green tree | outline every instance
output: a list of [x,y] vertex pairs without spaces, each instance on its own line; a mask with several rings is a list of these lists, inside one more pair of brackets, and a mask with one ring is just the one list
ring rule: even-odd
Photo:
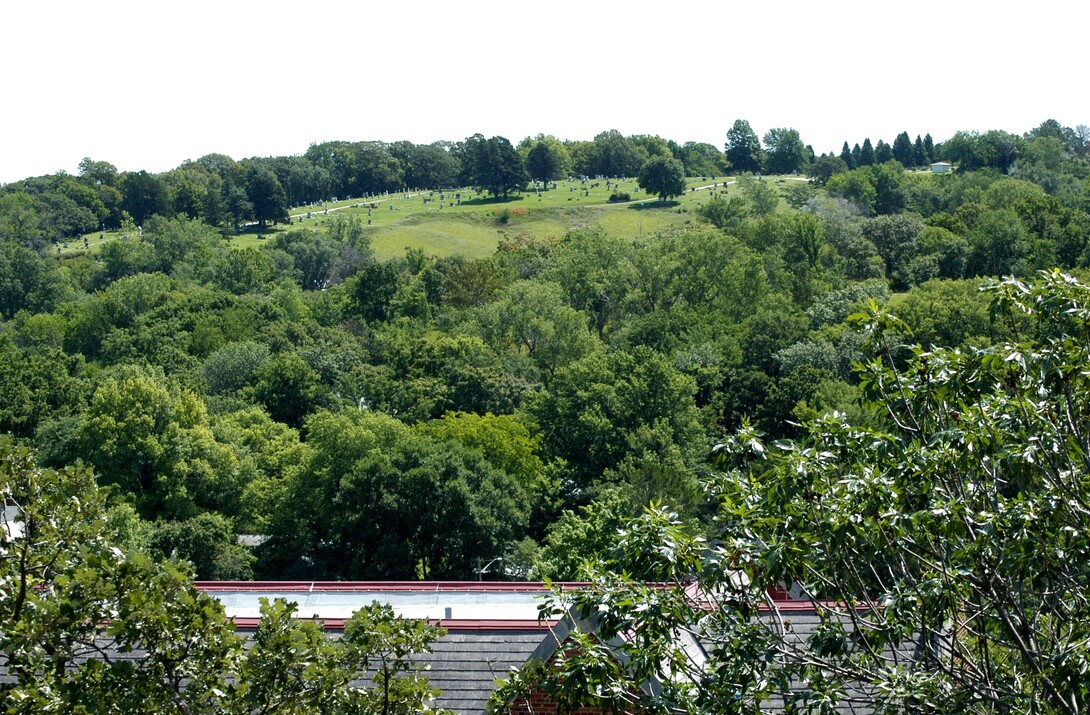
[[513,478],[492,467],[479,453],[450,440],[439,441],[415,433],[392,417],[366,411],[352,411],[339,415],[320,413],[306,422],[310,457],[291,481],[287,494],[292,509],[284,509],[273,537],[278,563],[324,578],[472,579],[479,559],[486,562],[503,554],[506,544],[522,536],[527,510],[526,496]]
[[123,174],[120,181],[120,187],[123,197],[121,208],[129,214],[137,225],[142,225],[146,219],[156,214],[166,215],[170,212],[169,197],[166,187],[158,176],[142,171],[130,172]]
[[650,159],[640,168],[638,178],[641,188],[648,192],[659,196],[660,201],[682,195],[685,190],[685,183],[684,168],[681,162],[675,159],[662,156],[655,156]]
[[879,216],[869,220],[862,227],[863,236],[874,244],[886,265],[886,271],[891,280],[891,286],[896,290],[904,290],[910,283],[908,267],[919,251],[918,241],[924,226],[919,217],[911,214],[902,214],[887,216]]
[[747,201],[751,215],[758,217],[772,215],[778,206],[780,198],[776,190],[760,177],[749,175],[744,175],[737,178],[738,185]]
[[762,165],[761,145],[757,135],[746,120],[737,119],[727,133],[727,140],[725,146],[725,153],[732,170],[737,173],[747,172],[752,173],[760,172]]
[[874,164],[883,164],[894,159],[893,151],[891,146],[880,139],[874,149]]
[[912,165],[916,167],[924,167],[928,165],[931,160],[926,148],[919,134],[917,136],[913,147],[914,155],[914,160]]
[[618,130],[610,130],[596,135],[593,141],[594,153],[594,160],[593,171],[587,173],[591,176],[618,177],[631,177],[636,175],[641,165],[647,156],[640,151],[632,141],[625,137]]
[[79,422],[77,454],[94,467],[104,485],[116,485],[124,498],[131,501],[145,517],[185,518],[195,515],[198,509],[217,508],[231,511],[241,486],[236,483],[236,458],[229,449],[216,441],[210,429],[205,405],[195,393],[180,389],[158,371],[126,366],[101,380]]
[[[193,588],[191,572],[182,564],[120,549],[119,519],[108,519],[91,471],[81,467],[55,471],[36,467],[33,454],[5,442],[0,445],[0,493],[18,509],[18,525],[4,521],[0,527],[0,648],[4,654],[5,680],[0,686],[0,705],[12,715],[59,712],[191,715],[195,713],[277,713],[344,712],[388,715],[424,712],[436,693],[420,675],[413,656],[426,651],[442,631],[422,621],[397,619],[389,607],[372,603],[347,620],[343,638],[330,638],[316,622],[295,620],[296,604],[262,601],[261,620],[250,647],[245,646],[218,600]],[[362,677],[371,677],[374,687],[351,686]],[[113,650],[126,657],[105,657]]]
[[837,174],[849,171],[849,166],[842,157],[835,157],[827,155],[821,157],[810,165],[807,173],[814,183],[823,186],[828,182],[831,177]]
[[856,168],[855,156],[849,146],[847,141],[844,141],[840,156],[844,163],[849,170]]
[[486,139],[479,133],[463,141],[461,153],[462,170],[467,183],[475,186],[479,189],[491,193],[494,197],[506,199],[512,191],[520,191],[524,189],[529,178],[522,157],[506,138],[498,136]]
[[[564,706],[588,705],[621,711],[706,712],[729,702],[741,712],[755,712],[772,698],[802,710],[865,706],[878,712],[935,711],[962,713],[1079,713],[1090,692],[1081,670],[1087,651],[1090,546],[1082,503],[1088,498],[1085,424],[1090,386],[1082,368],[1090,357],[1089,289],[1068,276],[1053,272],[1028,285],[1012,280],[990,286],[997,315],[1030,316],[1028,331],[991,348],[971,351],[914,348],[897,354],[897,320],[875,312],[863,319],[879,355],[862,369],[864,393],[876,419],[868,428],[851,425],[841,413],[815,419],[800,443],[767,444],[753,430],[743,430],[717,449],[720,472],[706,482],[719,507],[713,542],[692,533],[666,508],[654,508],[619,532],[621,547],[589,569],[591,588],[557,595],[546,613],[579,615],[547,667],[531,666],[532,678],[514,676],[497,702],[516,703],[532,687],[543,688]],[[785,587],[800,593],[816,621],[806,637],[787,624],[797,616],[781,609],[770,593]],[[692,659],[687,638],[712,645]]]
[[775,174],[790,174],[804,171],[809,162],[809,156],[797,130],[790,128],[772,128],[764,136],[765,153],[765,167],[768,173]]
[[701,434],[694,402],[695,385],[690,377],[677,371],[664,356],[645,348],[631,352],[594,353],[558,371],[550,391],[535,394],[527,408],[542,430],[543,442],[549,454],[566,460],[574,476],[575,493],[567,495],[569,499],[578,500],[582,490],[601,477],[605,470],[618,467],[626,458],[637,455],[643,448],[642,440],[658,429],[662,429],[662,448],[676,447],[687,453]]
[[61,271],[56,261],[42,256],[37,252],[12,242],[0,241],[0,319],[9,320],[19,311],[46,312],[53,309],[65,294],[65,287]]
[[711,198],[707,203],[697,209],[699,216],[717,228],[730,232],[742,225],[748,214],[745,200],[740,197],[734,196],[728,198],[717,195]]
[[186,561],[192,565],[196,578],[202,580],[252,580],[254,556],[244,547],[239,544],[235,531],[229,521],[220,514],[204,513],[189,519],[178,521],[162,521],[153,525],[149,539],[149,550],[152,555]]
[[275,223],[289,221],[287,195],[273,171],[267,167],[257,164],[252,164],[247,172],[245,193],[253,210],[253,214],[263,230],[269,220]]
[[869,138],[865,138],[864,142],[862,146],[857,164],[860,167],[870,166],[876,163],[876,159],[874,149]]
[[553,137],[539,136],[527,153],[526,164],[530,178],[543,184],[567,176],[570,171],[571,160],[563,144]]
[[632,258],[633,248],[629,241],[609,235],[600,228],[569,232],[562,241],[553,248],[548,259],[549,266],[541,277],[559,284],[566,291],[569,306],[590,316],[590,323],[600,339],[623,318],[633,278]]
[[516,351],[529,357],[542,373],[546,381],[550,381],[558,369],[582,357],[595,348],[596,341],[589,332],[586,315],[564,303],[564,289],[555,283],[539,281],[517,281],[510,286],[502,299],[488,306],[481,315],[481,328],[485,339],[497,348]]
[[892,158],[901,163],[904,167],[909,168],[916,165],[915,152],[907,131],[904,131],[897,135],[892,146]]
[[307,415],[325,404],[329,395],[329,388],[322,383],[320,376],[297,352],[280,352],[262,363],[254,369],[252,390],[255,399],[266,408],[272,417],[293,427],[299,427]]

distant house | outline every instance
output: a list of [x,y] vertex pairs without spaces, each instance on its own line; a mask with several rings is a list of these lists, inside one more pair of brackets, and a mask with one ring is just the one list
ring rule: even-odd
[[[595,631],[595,618],[576,618],[571,614],[554,620],[539,620],[537,610],[550,590],[541,582],[469,582],[197,582],[197,588],[217,598],[240,632],[251,633],[257,630],[261,597],[281,598],[298,603],[297,615],[322,620],[327,631],[338,632],[355,611],[375,600],[390,605],[398,617],[425,618],[442,626],[448,633],[433,643],[431,653],[418,656],[428,667],[426,675],[431,685],[442,692],[433,705],[463,715],[483,715],[497,680],[508,677],[512,670],[534,660],[549,662],[573,630]],[[812,636],[820,621],[811,601],[792,598],[787,592],[773,593],[772,610],[765,612],[769,627],[787,624],[793,638],[802,644]],[[543,691],[532,694],[532,702],[517,704],[510,715],[553,715],[558,709]],[[706,662],[711,645],[689,635],[681,645],[695,662]],[[601,710],[592,704],[568,713],[572,715],[601,715]],[[578,583],[552,584],[568,591],[586,585]],[[782,703],[770,703],[771,711],[783,711]],[[837,708],[841,712],[854,712],[850,706]],[[360,680],[359,687],[370,685]]]
[[[259,626],[260,598],[280,598],[297,603],[297,617],[321,620],[325,629],[336,635],[355,612],[374,601],[390,605],[396,615],[406,618],[423,618],[442,626],[447,633],[431,644],[431,652],[416,657],[427,666],[426,676],[431,686],[441,691],[433,706],[464,715],[482,715],[498,681],[533,659],[549,662],[573,629],[594,629],[594,621],[569,617],[539,620],[539,607],[550,589],[537,582],[420,582],[196,582],[197,588],[220,601],[240,635],[253,636]],[[776,595],[777,618],[789,615],[798,638],[808,638],[817,623],[811,603]],[[544,692],[534,694],[535,703],[516,704],[510,715],[548,715],[557,711]],[[86,657],[108,656],[116,662],[141,658],[139,650],[119,650],[111,639],[104,638],[101,650]],[[683,645],[695,661],[704,662],[708,645],[690,637]],[[599,715],[601,711],[592,704],[570,715]],[[0,656],[0,684],[10,681]],[[586,585],[574,583],[553,584],[554,588],[573,589]],[[361,678],[354,686],[368,688],[371,684]]]
[[[261,598],[281,598],[298,603],[297,616],[322,620],[326,631],[342,631],[346,620],[356,611],[374,601],[389,604],[398,617],[424,618],[441,626],[448,632],[431,645],[432,652],[419,657],[429,666],[426,675],[430,684],[441,692],[434,706],[465,715],[484,713],[497,679],[507,677],[512,669],[523,665],[547,637],[556,620],[538,620],[538,607],[548,588],[538,582],[197,582],[197,588],[218,599],[241,633],[256,632]],[[370,685],[361,681],[359,687]]]
[[941,162],[935,162],[931,164],[931,173],[947,173],[953,170],[953,166],[949,163],[939,161]]

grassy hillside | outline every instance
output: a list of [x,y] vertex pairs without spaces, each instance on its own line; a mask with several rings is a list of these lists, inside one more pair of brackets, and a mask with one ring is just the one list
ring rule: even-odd
[[[376,254],[381,260],[402,254],[406,248],[419,248],[434,256],[460,255],[470,258],[491,255],[501,239],[521,236],[539,240],[557,240],[571,230],[600,225],[609,235],[635,237],[694,220],[693,212],[716,192],[736,193],[733,177],[692,177],[687,180],[688,192],[674,200],[662,202],[639,191],[635,178],[620,182],[592,181],[559,181],[540,192],[530,191],[504,201],[467,189],[378,196],[365,199],[351,199],[291,209],[291,225],[272,226],[260,233],[255,225],[230,240],[234,247],[257,245],[279,232],[306,227],[323,231],[336,215],[355,216],[368,224]],[[89,234],[89,248],[93,253],[103,242],[115,239],[119,232]],[[771,185],[782,191],[792,177],[770,179]],[[628,193],[630,201],[609,203],[613,193]],[[84,251],[83,244],[74,240],[65,251]]]

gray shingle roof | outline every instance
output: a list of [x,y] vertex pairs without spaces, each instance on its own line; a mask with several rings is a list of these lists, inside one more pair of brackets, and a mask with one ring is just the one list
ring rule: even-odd
[[431,684],[443,692],[436,705],[460,713],[483,713],[489,696],[497,679],[507,677],[511,669],[522,665],[547,634],[547,630],[529,631],[479,631],[451,631],[433,644],[433,652],[421,658],[431,666],[427,676]]

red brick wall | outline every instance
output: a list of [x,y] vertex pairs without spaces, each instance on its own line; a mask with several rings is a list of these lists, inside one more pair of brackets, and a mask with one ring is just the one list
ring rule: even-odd
[[[558,715],[558,707],[543,691],[535,689],[528,698],[522,700],[509,710],[510,715]],[[607,712],[595,707],[584,706],[573,710],[566,710],[564,715],[603,715]]]

